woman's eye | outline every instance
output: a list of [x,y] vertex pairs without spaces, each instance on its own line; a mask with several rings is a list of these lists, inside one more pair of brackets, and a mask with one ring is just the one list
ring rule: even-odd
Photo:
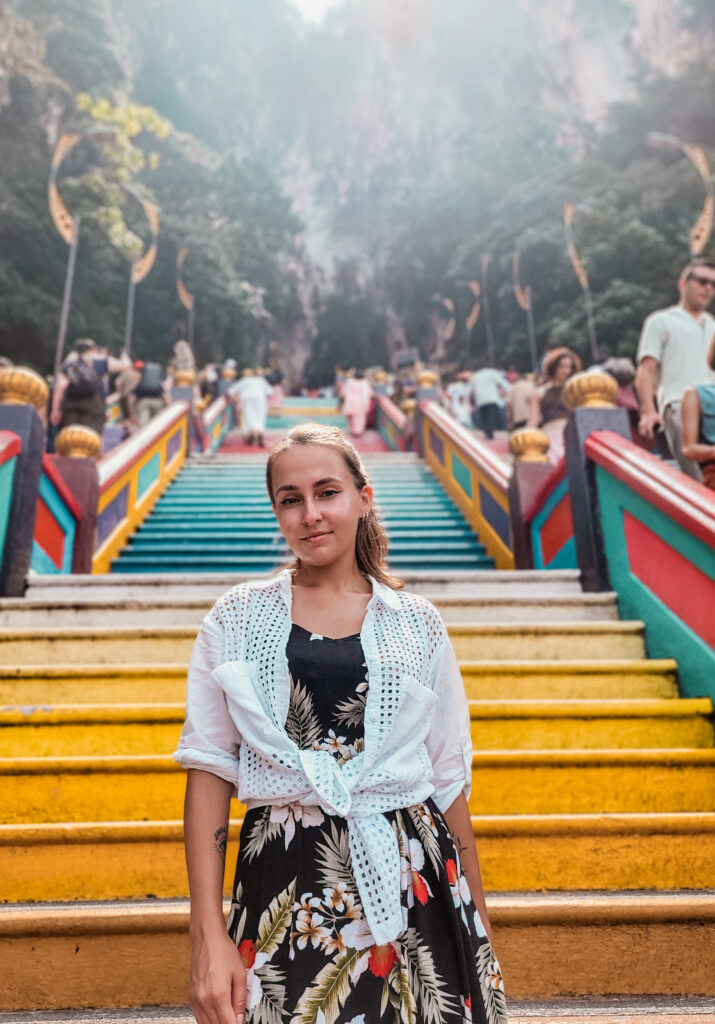
[[329,497],[339,493],[338,489],[327,489],[321,493],[321,497]]
[[287,497],[281,501],[281,505],[284,506],[295,503],[298,499],[294,497]]

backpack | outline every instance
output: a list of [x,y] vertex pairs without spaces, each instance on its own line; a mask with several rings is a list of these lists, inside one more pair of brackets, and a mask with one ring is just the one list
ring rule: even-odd
[[73,399],[82,398],[88,398],[102,392],[102,381],[93,362],[89,363],[79,358],[65,364],[63,371],[69,381],[66,393],[68,397]]
[[138,397],[161,397],[163,390],[163,383],[164,377],[161,365],[157,363],[149,362],[142,367],[141,373],[141,377],[135,388],[135,395]]

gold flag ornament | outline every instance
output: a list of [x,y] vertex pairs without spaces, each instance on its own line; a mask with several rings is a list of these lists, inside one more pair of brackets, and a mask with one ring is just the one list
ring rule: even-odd
[[584,291],[588,290],[589,285],[587,273],[576,248],[573,236],[573,220],[575,213],[575,206],[570,203],[564,203],[564,223],[568,253],[573,268],[580,285]]
[[454,336],[456,328],[456,322],[455,309],[453,300],[449,298],[445,298],[443,301],[443,306],[447,311],[450,318],[447,324],[444,335],[444,340],[449,341]]
[[60,165],[65,157],[80,140],[81,134],[65,134],[58,140],[52,156],[50,177],[48,187],[48,202],[51,215],[54,225],[66,244],[72,244],[75,230],[75,220],[67,208],[59,192],[57,184],[57,175]]
[[706,199],[702,210],[696,222],[690,230],[690,238],[691,252],[693,256],[699,256],[705,248],[708,242],[712,231],[715,211],[715,200],[710,167],[705,153],[701,147],[685,144],[683,148],[684,152],[698,171],[706,188]]
[[520,283],[520,252],[517,248],[513,255],[513,286],[516,299],[521,308],[528,312],[531,306],[531,293],[530,288],[523,289]]
[[477,280],[473,280],[468,283],[469,287],[473,294],[475,299],[474,304],[465,322],[466,331],[472,331],[478,320],[481,310],[481,283]]
[[183,306],[188,310],[193,309],[194,303],[194,297],[185,286],[181,277],[181,270],[184,262],[190,250],[187,246],[179,248],[177,255],[177,289],[178,295]]
[[131,273],[134,284],[140,283],[149,273],[155,264],[158,246],[159,220],[159,208],[142,197],[138,197],[148,221],[152,235],[151,243],[143,255],[134,261]]

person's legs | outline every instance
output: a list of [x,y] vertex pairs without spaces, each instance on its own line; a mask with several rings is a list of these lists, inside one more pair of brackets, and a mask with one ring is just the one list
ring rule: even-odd
[[498,427],[498,405],[495,403],[490,403],[479,406],[479,411],[482,428],[486,435],[487,439],[492,439],[495,431]]
[[692,478],[700,482],[702,481],[702,475],[698,464],[690,460],[684,458],[682,451],[681,402],[677,401],[668,405],[664,411],[663,418],[665,432],[673,455],[682,471]]

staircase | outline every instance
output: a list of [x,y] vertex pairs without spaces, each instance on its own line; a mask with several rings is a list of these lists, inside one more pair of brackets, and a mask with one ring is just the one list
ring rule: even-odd
[[[263,573],[277,569],[292,557],[278,529],[265,489],[265,457],[227,456],[185,466],[156,505],[153,512],[112,565],[113,573],[167,572],[200,572]],[[493,562],[458,509],[429,470],[412,455],[389,455],[365,459],[375,489],[377,510],[390,536],[390,567],[397,572],[414,569],[493,569]]]
[[[646,660],[641,623],[619,621],[613,595],[583,595],[575,573],[438,572],[410,573],[409,587],[432,597],[448,623],[469,696],[475,749],[470,809],[509,997],[532,1000],[525,1012],[537,1018],[533,1001],[582,997],[593,999],[659,997],[652,1021],[670,1021],[668,996],[715,996],[712,948],[715,930],[715,755],[710,701],[679,699],[676,662]],[[170,759],[182,721],[186,665],[199,620],[230,579],[180,575],[36,580],[25,599],[0,601],[0,820],[0,884],[6,905],[0,909],[1,1009],[177,1005],[185,1003],[188,911],[181,828],[184,774]],[[227,877],[234,863],[241,808],[234,807]],[[206,520],[185,507],[169,527]],[[380,490],[381,508],[397,518],[399,507]]]

